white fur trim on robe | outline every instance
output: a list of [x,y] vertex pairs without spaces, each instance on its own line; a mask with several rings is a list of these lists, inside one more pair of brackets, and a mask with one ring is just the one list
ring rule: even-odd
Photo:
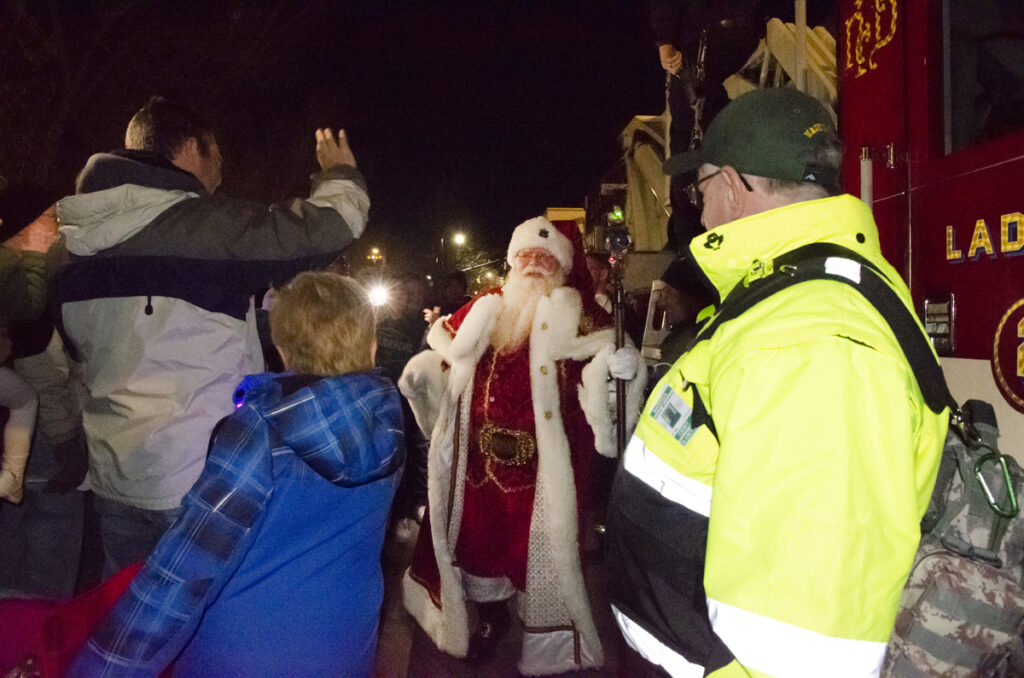
[[[593,662],[580,667],[603,665],[603,651],[592,616],[583,578],[580,557],[575,479],[571,463],[571,456],[562,416],[556,361],[565,358],[586,359],[591,349],[605,344],[597,335],[605,335],[609,331],[603,330],[581,337],[575,336],[583,309],[579,295],[571,288],[559,288],[539,301],[530,334],[530,363],[531,385],[538,456],[537,485],[530,541],[531,548],[542,536],[533,534],[538,509],[543,509],[542,528],[546,530],[546,544],[553,569],[536,560],[532,547],[527,566],[527,589],[531,589],[531,578],[540,578],[553,570],[556,574],[564,608],[579,634],[583,658]],[[572,644],[561,648],[566,657],[533,657],[528,654],[537,645],[525,644],[520,668],[551,666],[547,673],[573,668],[557,662],[571,661],[574,655]],[[529,619],[531,604],[541,609],[552,606],[552,601],[526,601],[525,615]],[[549,651],[555,648],[549,644],[542,644]]]
[[426,435],[430,435],[437,421],[440,406],[447,383],[447,370],[443,365],[441,354],[433,350],[425,350],[411,357],[397,383],[400,391],[408,400],[418,426]]

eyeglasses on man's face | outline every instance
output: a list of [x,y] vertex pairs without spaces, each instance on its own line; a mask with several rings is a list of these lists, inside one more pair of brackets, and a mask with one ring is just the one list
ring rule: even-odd
[[[688,185],[686,189],[689,199],[698,209],[702,209],[704,204],[702,185],[714,177],[722,173],[724,169],[720,169],[697,179]],[[747,180],[741,173],[737,173],[743,185],[748,192],[752,192],[754,190]]]

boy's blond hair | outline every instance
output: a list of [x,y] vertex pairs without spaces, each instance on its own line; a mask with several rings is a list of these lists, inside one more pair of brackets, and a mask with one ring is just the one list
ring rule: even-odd
[[375,319],[364,288],[352,279],[328,272],[306,272],[298,275],[289,283],[275,292],[276,300],[270,313],[271,341],[285,353],[289,369],[299,372],[323,376],[370,371],[373,367],[371,347],[375,340]]

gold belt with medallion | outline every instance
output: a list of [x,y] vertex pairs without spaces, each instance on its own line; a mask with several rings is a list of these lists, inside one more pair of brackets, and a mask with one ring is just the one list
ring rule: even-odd
[[536,443],[533,435],[527,432],[498,427],[486,422],[478,431],[478,442],[480,450],[486,455],[502,463],[513,465],[522,465],[528,462],[536,453]]

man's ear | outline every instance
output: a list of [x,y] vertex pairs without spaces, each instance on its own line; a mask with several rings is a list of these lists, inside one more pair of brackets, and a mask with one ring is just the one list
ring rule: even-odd
[[190,137],[182,143],[172,159],[172,163],[176,166],[180,168],[195,174],[199,166],[200,156],[199,143],[197,137]]
[[734,220],[746,215],[746,206],[751,194],[746,188],[737,170],[731,166],[725,165],[721,168],[723,188],[723,199],[729,220]]

